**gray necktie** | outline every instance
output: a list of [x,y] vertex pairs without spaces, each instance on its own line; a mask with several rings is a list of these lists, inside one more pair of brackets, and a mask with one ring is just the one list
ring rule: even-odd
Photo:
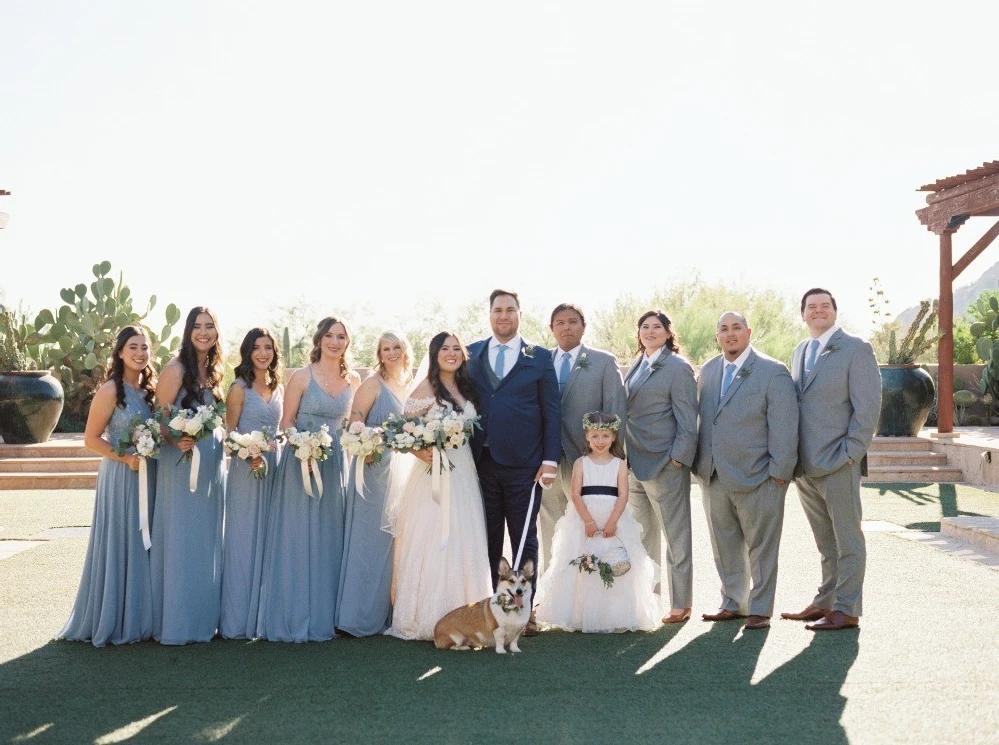
[[496,375],[501,381],[504,376],[505,362],[505,351],[509,348],[504,344],[500,344],[498,349],[494,365],[494,371]]
[[568,353],[564,353],[562,357],[561,363],[558,375],[559,390],[561,391],[567,383],[571,370],[570,361],[570,356]]
[[726,363],[721,389],[721,396],[724,397],[732,381],[735,369],[735,363]]
[[805,366],[805,378],[807,379],[811,372],[815,364],[817,353],[820,343],[818,339],[813,339],[810,344]]

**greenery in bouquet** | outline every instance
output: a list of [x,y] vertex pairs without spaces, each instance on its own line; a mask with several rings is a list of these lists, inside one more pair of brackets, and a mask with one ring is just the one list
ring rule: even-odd
[[[184,437],[188,437],[198,441],[212,435],[214,431],[223,425],[225,410],[225,402],[216,403],[198,406],[194,409],[181,409],[171,406],[160,407],[157,411],[157,419],[169,432],[171,439],[178,441]],[[189,451],[182,455],[178,463],[184,460],[191,460],[193,454]]]
[[612,586],[615,578],[612,567],[609,563],[600,560],[598,556],[594,554],[584,554],[568,562],[572,566],[576,566],[580,572],[585,572],[589,574],[597,572],[605,587],[608,588]]
[[120,440],[113,448],[114,452],[119,456],[134,454],[142,458],[154,458],[158,457],[163,439],[160,423],[154,418],[143,419],[140,415],[136,415],[128,422],[127,437]]

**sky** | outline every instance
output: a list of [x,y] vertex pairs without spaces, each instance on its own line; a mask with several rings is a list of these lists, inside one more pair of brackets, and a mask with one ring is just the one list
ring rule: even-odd
[[[517,289],[526,307],[546,310],[565,300],[593,310],[694,276],[738,288],[773,288],[793,299],[816,284],[834,290],[845,326],[866,331],[870,280],[878,275],[896,311],[938,294],[937,240],[913,214],[926,203],[917,187],[997,159],[994,40],[999,4],[992,2],[759,2],[397,2],[44,2],[0,0],[0,188],[13,192],[0,203],[11,219],[0,235],[0,292],[8,304],[57,307],[59,289],[89,280],[91,265],[107,258],[138,297],[214,308],[224,329],[267,323],[279,306],[301,302],[369,323],[401,324],[414,305],[434,299],[455,308],[486,299],[494,286]],[[955,255],[972,245],[991,223],[972,219],[955,237]],[[995,250],[985,252],[957,282],[969,283],[999,258]]]

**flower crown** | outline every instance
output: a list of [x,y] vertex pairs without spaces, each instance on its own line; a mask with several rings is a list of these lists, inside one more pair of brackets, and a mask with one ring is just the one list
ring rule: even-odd
[[584,431],[603,430],[618,432],[621,425],[621,420],[619,416],[613,415],[611,421],[600,422],[594,420],[602,413],[598,412],[591,412],[584,415],[583,420],[583,427]]

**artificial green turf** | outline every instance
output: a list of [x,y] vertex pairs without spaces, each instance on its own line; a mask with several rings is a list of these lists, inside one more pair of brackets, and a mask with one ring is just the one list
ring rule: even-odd
[[914,530],[939,532],[941,517],[972,516],[999,517],[999,494],[963,484],[916,483],[910,484],[888,483],[864,483],[862,489],[863,517],[868,520],[886,520]]
[[[649,634],[589,635],[548,632],[522,642],[523,654],[500,656],[492,652],[439,652],[430,645],[381,637],[299,645],[226,641],[172,648],[149,643],[97,650],[86,644],[48,641],[68,616],[79,577],[86,540],[54,540],[0,562],[0,742],[113,742],[186,742],[699,743],[706,742],[829,743],[994,743],[999,726],[999,646],[996,642],[999,572],[888,533],[870,533],[865,613],[860,631],[812,634],[799,623],[776,621],[770,631],[740,633],[737,623],[707,624],[695,619],[716,607],[718,586],[699,500],[694,501],[695,621]],[[818,579],[818,557],[793,489],[788,497],[776,610],[799,610],[810,600]]]

